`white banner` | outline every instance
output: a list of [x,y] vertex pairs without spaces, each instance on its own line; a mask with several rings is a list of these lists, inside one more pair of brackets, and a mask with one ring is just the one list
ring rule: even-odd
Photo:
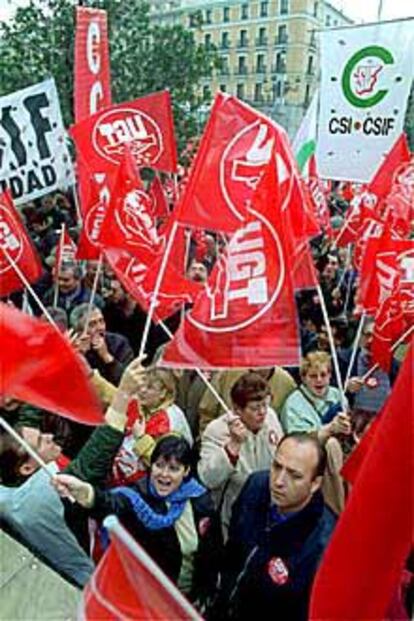
[[62,121],[57,91],[54,80],[50,79],[43,82],[0,98],[0,191],[9,188],[15,203],[20,204],[41,196],[60,188],[65,188],[74,182],[73,168],[66,143],[66,133]]
[[317,151],[318,168],[321,177],[362,182],[369,181],[402,131],[407,103],[414,71],[414,19],[329,30],[321,33],[321,53],[322,73]]

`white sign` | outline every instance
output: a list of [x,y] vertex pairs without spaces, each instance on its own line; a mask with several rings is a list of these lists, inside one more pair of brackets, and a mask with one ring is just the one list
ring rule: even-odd
[[15,204],[23,203],[74,183],[73,169],[66,143],[66,133],[63,125],[57,92],[54,80],[50,79],[7,96],[0,98],[0,192],[9,187]]
[[322,73],[317,151],[318,168],[321,177],[366,183],[371,179],[403,129],[404,118],[414,70],[414,19],[335,29],[321,33],[321,53]]

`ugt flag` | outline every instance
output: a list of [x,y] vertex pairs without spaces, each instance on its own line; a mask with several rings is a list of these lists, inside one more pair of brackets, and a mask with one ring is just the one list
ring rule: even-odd
[[16,205],[35,199],[60,188],[66,187],[74,182],[72,164],[66,144],[66,133],[63,125],[57,92],[54,80],[50,79],[0,98],[0,191],[9,189]]
[[413,76],[414,66],[412,52],[414,44],[414,19],[329,30],[321,33],[321,61],[322,71],[317,160],[321,177],[343,180],[350,180],[365,183],[370,181],[385,156],[390,150],[403,129],[405,113]]

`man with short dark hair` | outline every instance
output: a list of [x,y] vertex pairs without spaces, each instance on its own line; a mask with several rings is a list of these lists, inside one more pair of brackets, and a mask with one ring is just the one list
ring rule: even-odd
[[257,373],[249,372],[242,375],[236,382],[231,391],[232,413],[226,413],[209,423],[202,436],[200,458],[198,470],[202,482],[213,491],[217,508],[220,509],[224,536],[226,534],[229,523],[232,505],[250,474],[269,467],[277,444],[282,435],[281,425],[275,412],[270,406],[270,391],[267,381]]
[[270,470],[255,473],[250,476],[233,507],[223,575],[223,587],[217,619],[228,619],[241,621],[253,619],[259,605],[262,620],[277,618],[290,621],[306,621],[312,582],[318,565],[335,525],[335,516],[324,504],[320,488],[326,463],[326,450],[315,437],[305,433],[295,432],[287,435],[279,443]]

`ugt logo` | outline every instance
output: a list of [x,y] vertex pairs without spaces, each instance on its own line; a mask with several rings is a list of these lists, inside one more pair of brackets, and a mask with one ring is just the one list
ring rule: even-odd
[[93,128],[92,137],[92,143],[97,153],[105,159],[115,164],[119,164],[123,156],[125,146],[127,143],[138,166],[151,166],[158,161],[163,151],[163,143],[162,134],[158,126],[150,116],[136,109],[130,108],[121,108],[116,110],[111,110],[101,116]]
[[151,208],[151,200],[145,192],[139,189],[134,189],[127,193],[123,199],[119,201],[115,212],[115,216],[118,226],[123,232],[128,243],[145,247],[151,250],[157,250],[162,241],[157,232],[155,224],[150,212]]
[[394,63],[394,58],[391,52],[384,47],[372,45],[361,49],[354,54],[347,62],[342,75],[342,86],[343,92],[347,100],[354,106],[360,108],[366,108],[374,106],[381,102],[388,93],[388,89],[383,89],[379,88],[379,82],[385,66],[390,65]]
[[226,202],[231,211],[242,221],[245,213],[250,207],[251,199],[264,170],[265,165],[269,162],[271,156],[274,138],[268,125],[258,120],[239,131],[229,144],[224,151],[220,161],[220,186]]
[[13,222],[8,211],[4,206],[0,205],[0,275],[13,268],[5,254],[6,253],[14,263],[18,263],[23,251],[23,241],[19,233],[13,225]]

